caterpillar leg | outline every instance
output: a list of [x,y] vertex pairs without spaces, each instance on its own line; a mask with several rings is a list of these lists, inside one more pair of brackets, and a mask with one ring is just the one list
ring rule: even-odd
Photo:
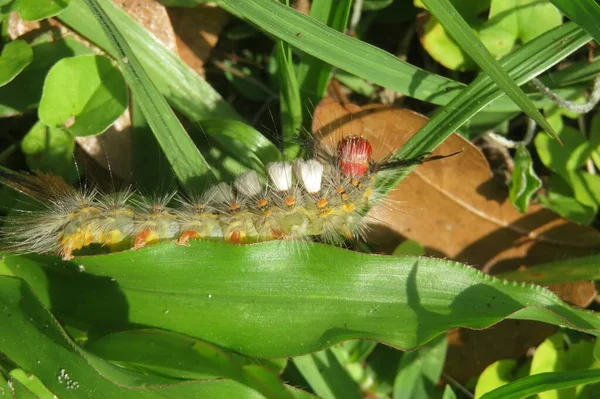
[[148,244],[150,244],[157,241],[158,239],[156,232],[151,229],[144,229],[134,237],[134,244],[132,250],[136,250],[140,249],[144,247]]
[[184,231],[175,242],[177,245],[184,246],[190,246],[189,241],[191,239],[196,239],[201,238],[201,236],[197,231],[193,231],[187,230],[189,231]]

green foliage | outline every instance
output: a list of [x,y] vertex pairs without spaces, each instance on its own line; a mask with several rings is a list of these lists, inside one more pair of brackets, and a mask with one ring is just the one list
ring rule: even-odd
[[26,21],[35,21],[54,16],[64,10],[69,4],[71,0],[56,0],[52,1],[38,0],[14,0],[10,5],[11,11],[17,12],[22,19]]
[[20,40],[16,40],[6,44],[0,55],[0,87],[5,85],[11,81],[26,67],[30,64],[33,58],[33,52],[30,46],[24,41]]
[[[519,132],[512,130],[522,109],[536,118],[544,131],[558,134],[563,146],[543,132],[516,147],[509,197],[517,208],[525,213],[545,177],[539,202],[563,216],[586,225],[594,222],[600,201],[600,133],[600,113],[590,118],[565,110],[531,87],[518,88],[536,77],[561,98],[583,103],[591,82],[600,75],[600,63],[586,61],[579,51],[568,68],[550,69],[598,37],[599,6],[591,0],[508,0],[425,0],[431,14],[423,26],[422,45],[437,62],[456,71],[484,71],[477,76],[450,74],[454,79],[437,74],[438,64],[425,70],[371,44],[345,35],[353,1],[314,0],[309,17],[273,0],[218,0],[219,5],[247,22],[224,34],[232,40],[256,39],[267,48],[241,53],[259,66],[224,59],[223,76],[247,102],[262,105],[280,97],[281,135],[272,140],[241,120],[241,116],[212,87],[129,16],[108,0],[78,0],[43,3],[37,0],[0,1],[2,18],[12,9],[25,19],[38,19],[53,15],[108,53],[120,67],[74,39],[42,35],[31,42],[7,41],[0,56],[0,117],[14,116],[38,109],[39,120],[16,141],[30,170],[50,171],[74,182],[76,174],[72,160],[76,137],[102,133],[127,106],[126,81],[131,93],[136,183],[147,192],[175,186],[174,176],[192,192],[212,179],[227,180],[250,168],[264,175],[265,163],[298,156],[300,129],[311,130],[310,110],[323,96],[333,76],[355,94],[373,98],[380,94],[379,85],[424,102],[442,106],[395,157],[413,157],[431,152],[463,123],[470,138],[492,130],[513,138]],[[507,318],[541,321],[596,335],[600,332],[599,314],[571,307],[544,289],[491,278],[459,263],[413,256],[426,254],[419,242],[407,240],[394,251],[395,257],[366,255],[316,244],[270,243],[242,246],[199,241],[184,249],[165,243],[138,251],[76,258],[76,262],[59,262],[49,256],[3,256],[0,263],[0,397],[173,397],[308,398],[314,396],[283,384],[288,379],[324,398],[376,396],[400,398],[457,397],[450,385],[438,387],[446,354],[446,330],[459,326],[484,329]],[[475,397],[521,397],[545,391],[540,398],[593,397],[598,388],[598,346],[581,333],[579,341],[568,341],[559,333],[538,346],[530,366],[516,367],[516,359],[496,361],[480,375]],[[598,279],[597,255],[506,273],[503,278],[547,284]],[[371,40],[368,29],[398,16],[398,1],[365,0],[356,38]],[[174,0],[164,3],[191,7],[203,0]],[[413,7],[403,3],[403,16],[417,14]],[[390,189],[404,176],[396,176],[387,183]],[[405,350],[419,348],[405,354],[380,342]],[[572,22],[563,24],[560,9]]]
[[49,127],[56,128],[63,128],[73,136],[86,136],[99,134],[106,130],[125,110],[127,103],[127,90],[123,76],[107,57],[90,55],[84,56],[65,58],[55,64],[48,73],[44,84],[44,88],[38,111],[40,120]]
[[75,138],[68,130],[60,128],[49,127],[38,121],[23,138],[21,142],[21,150],[26,156],[26,160],[28,167],[32,170],[37,170],[45,172],[50,172],[62,177],[67,181],[71,183],[75,182],[77,178],[77,174],[73,161],[73,152],[75,148]]

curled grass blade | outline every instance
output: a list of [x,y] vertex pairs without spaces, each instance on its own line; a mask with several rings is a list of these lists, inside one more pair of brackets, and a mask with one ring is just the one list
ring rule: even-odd
[[472,29],[460,15],[449,0],[422,0],[425,5],[432,14],[436,17],[456,42],[502,90],[528,115],[533,119],[547,132],[552,135],[555,139],[559,140],[555,131],[538,110],[513,79],[494,58],[479,39]]
[[543,288],[499,280],[455,262],[428,258],[367,255],[319,244],[305,243],[301,252],[293,242],[270,242],[253,245],[234,245],[218,242],[195,242],[189,247],[180,247],[168,242],[135,251],[125,251],[107,255],[78,257],[72,262],[60,262],[55,258],[40,256],[6,256],[0,266],[0,273],[11,273],[27,281],[46,306],[51,306],[63,320],[77,320],[78,325],[98,332],[109,328],[120,330],[142,325],[182,333],[252,357],[285,357],[311,353],[347,339],[370,339],[407,350],[422,345],[448,329],[460,326],[477,329],[489,327],[505,318],[538,320],[596,334],[600,333],[600,316],[595,313],[570,307]]
[[211,174],[208,165],[164,98],[153,83],[118,28],[97,0],[84,0],[101,25],[115,53],[115,57],[138,104],[179,181],[188,190],[192,191],[205,185]]

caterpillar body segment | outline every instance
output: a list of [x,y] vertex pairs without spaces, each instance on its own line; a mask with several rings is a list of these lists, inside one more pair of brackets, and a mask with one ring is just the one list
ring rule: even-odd
[[0,182],[34,199],[40,204],[39,209],[8,217],[0,231],[0,239],[4,250],[20,253],[48,253],[71,259],[77,251],[95,244],[110,250],[137,249],[161,241],[171,240],[180,245],[189,245],[189,241],[194,239],[217,240],[240,244],[272,240],[303,240],[314,238],[333,243],[363,236],[365,231],[364,210],[380,197],[376,184],[378,173],[390,173],[391,168],[373,161],[371,145],[365,138],[353,135],[340,139],[335,150],[325,154],[315,154],[315,159],[271,163],[266,166],[268,179],[264,184],[255,171],[248,171],[238,176],[232,184],[218,183],[202,194],[185,196],[173,193],[157,198],[145,198],[130,188],[103,195],[95,188],[73,188],[58,177],[42,173],[1,173]]

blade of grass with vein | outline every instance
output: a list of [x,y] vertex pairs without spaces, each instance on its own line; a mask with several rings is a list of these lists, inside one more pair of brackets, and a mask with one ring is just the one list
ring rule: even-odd
[[[292,50],[290,45],[282,40],[278,39],[275,44],[276,48],[275,50],[278,67],[277,72],[280,96],[280,109],[282,124],[283,152],[287,159],[293,159],[298,157],[301,153],[301,149],[298,139],[302,123],[302,102],[298,83],[292,59]],[[289,6],[289,0],[280,0],[288,6]]]
[[[241,119],[235,111],[210,85],[173,53],[161,42],[119,8],[109,1],[105,0],[98,0],[110,19],[118,26],[121,33],[138,58],[143,68],[160,91],[174,107],[192,121],[208,118],[226,118]],[[117,55],[94,16],[87,8],[83,0],[72,0],[69,6],[57,17],[64,23],[113,56]]]
[[450,35],[455,39],[457,43],[479,66],[522,110],[539,124],[542,129],[550,134],[556,139],[560,141],[557,136],[555,131],[517,84],[503,68],[501,64],[492,56],[468,24],[460,15],[449,0],[422,0],[427,9],[435,16]]
[[[432,151],[451,134],[470,118],[488,104],[504,94],[488,75],[481,75],[446,106],[434,115],[427,124],[420,129],[400,150],[394,157],[404,159],[413,158]],[[573,23],[567,23],[548,32],[524,45],[499,61],[511,77],[518,84],[525,83],[557,63],[590,40],[590,35]],[[407,168],[404,175],[381,183],[389,189],[395,186],[413,168]]]
[[600,44],[600,6],[596,0],[551,0],[552,3],[573,21],[586,30],[593,36],[596,42]]
[[204,187],[211,174],[208,165],[164,98],[148,76],[139,61],[114,23],[96,0],[84,0],[101,25],[116,55],[116,59],[122,69],[127,82],[136,100],[178,179],[186,189],[192,191]]
[[600,370],[589,370],[556,372],[542,373],[526,377],[500,387],[483,395],[480,399],[517,399],[526,398],[541,392],[571,387],[583,384],[591,383],[600,381]]

